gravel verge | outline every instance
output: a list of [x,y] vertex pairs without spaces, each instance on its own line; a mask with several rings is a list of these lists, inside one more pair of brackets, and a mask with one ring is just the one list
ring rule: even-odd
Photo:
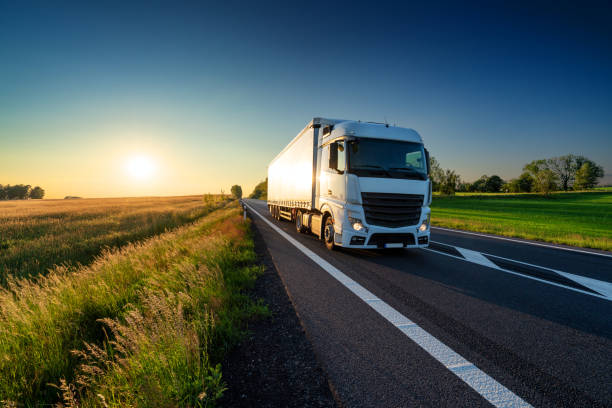
[[317,360],[314,352],[265,245],[256,227],[253,225],[255,248],[260,262],[266,268],[263,274],[257,281],[251,296],[263,299],[272,314],[271,318],[252,322],[249,326],[249,336],[242,341],[235,350],[231,352],[223,363],[223,376],[228,388],[220,402],[220,406],[229,407],[338,407],[330,389],[327,377]]

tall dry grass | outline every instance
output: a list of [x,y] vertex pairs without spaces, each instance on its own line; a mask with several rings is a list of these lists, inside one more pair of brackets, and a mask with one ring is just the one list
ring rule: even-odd
[[69,265],[87,264],[106,247],[120,246],[132,241],[143,239],[193,221],[206,214],[216,206],[221,197],[208,195],[204,201],[203,196],[59,200],[0,201],[0,284],[5,284],[9,276],[28,277],[46,273],[48,269],[60,264]]
[[212,406],[223,390],[220,369],[217,365],[226,350],[241,337],[246,318],[265,312],[265,308],[253,302],[243,291],[253,283],[259,271],[247,227],[241,220],[238,207],[234,205],[216,211],[196,222],[138,243],[131,243],[119,249],[107,250],[90,265],[73,272],[61,266],[34,280],[9,278],[7,289],[0,289],[0,400],[32,406],[39,403],[63,403],[68,406]]

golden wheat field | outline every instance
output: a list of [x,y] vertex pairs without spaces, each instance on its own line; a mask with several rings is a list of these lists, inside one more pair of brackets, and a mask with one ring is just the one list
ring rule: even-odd
[[205,195],[197,196],[88,199],[0,201],[0,283],[5,284],[11,276],[16,278],[31,277],[44,274],[55,265],[72,266],[89,263],[106,247],[112,248],[134,241],[143,239],[195,220],[208,213],[217,200],[221,200],[221,196]]

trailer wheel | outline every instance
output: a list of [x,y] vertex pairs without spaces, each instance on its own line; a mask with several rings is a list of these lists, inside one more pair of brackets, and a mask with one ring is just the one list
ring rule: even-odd
[[307,229],[303,224],[303,215],[302,211],[297,210],[295,220],[296,229],[298,233],[304,233],[308,230]]
[[334,229],[334,222],[332,217],[333,216],[329,215],[325,218],[324,227],[323,240],[327,249],[330,250],[335,250],[334,237],[335,234]]

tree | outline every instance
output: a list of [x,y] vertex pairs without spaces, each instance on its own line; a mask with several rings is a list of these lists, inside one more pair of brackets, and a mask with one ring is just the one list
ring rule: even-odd
[[471,187],[471,184],[466,182],[460,182],[457,187],[457,192],[469,192]]
[[531,176],[535,179],[537,177],[535,177],[538,172],[542,170],[547,169],[547,165],[546,160],[541,159],[539,160],[535,160],[527,164],[523,167],[523,171],[530,175]]
[[543,169],[538,172],[535,177],[535,183],[534,183],[536,191],[541,192],[548,196],[551,191],[557,190],[558,175],[549,169]]
[[[583,156],[579,156],[576,158],[577,172],[580,170],[585,163],[589,163],[588,170],[582,170],[581,178],[580,182],[583,187],[579,188],[591,188],[598,184],[598,179],[604,176],[604,169],[593,161]],[[578,174],[576,174],[576,179],[578,178]],[[585,176],[587,182],[585,185]]]
[[267,199],[267,193],[268,179],[266,178],[265,180],[256,185],[253,191],[250,195],[249,198],[258,199]]
[[533,187],[534,181],[533,177],[527,172],[523,172],[519,178],[511,180],[502,186],[501,190],[505,192],[515,193],[524,192],[531,192]]
[[575,176],[574,189],[588,189],[593,188],[597,184],[598,178],[603,177],[604,172],[602,167],[597,165],[589,160],[585,160],[577,171]]
[[523,172],[517,180],[518,191],[516,192],[531,192],[533,188],[534,180],[532,176],[527,172]]
[[442,181],[440,185],[440,192],[445,195],[454,195],[460,183],[460,177],[452,170],[446,169],[443,175]]
[[519,192],[518,181],[518,179],[511,179],[511,180],[507,182],[502,185],[500,191],[506,193],[515,193]]
[[473,183],[472,184],[470,190],[472,191],[481,192],[485,192],[486,190],[486,185],[488,178],[488,176],[484,175],[477,180]]
[[4,200],[8,199],[7,191],[8,190],[5,188],[9,186],[4,186],[0,184],[0,200]]
[[499,176],[495,175],[492,176],[486,179],[484,188],[486,192],[499,192],[504,182]]
[[237,185],[233,185],[230,190],[233,197],[237,199],[241,199],[242,197],[242,190],[241,186]]
[[38,186],[35,186],[30,192],[30,198],[33,199],[41,199],[44,197],[45,191],[45,190]]
[[430,179],[432,183],[432,191],[439,191],[444,178],[445,174],[440,165],[438,161],[432,156],[430,156]]
[[5,186],[6,190],[7,199],[11,200],[16,199],[28,199],[31,187],[32,186],[28,185],[18,184],[20,185],[12,185],[14,186],[9,185]]
[[588,171],[592,172],[588,175],[584,173],[587,169],[583,170],[583,174],[581,174],[581,186],[585,182],[589,185],[596,185],[598,178],[603,177],[603,168],[591,160],[583,156],[577,156],[569,153],[568,155],[551,158],[546,161],[548,168],[554,172],[557,176],[561,185],[561,188],[565,191],[572,187],[577,177],[577,173],[585,163],[589,163]]
[[[524,166],[524,170],[535,180],[534,185],[538,184],[538,189],[543,186],[537,182],[543,179],[537,176],[538,172],[548,169],[553,172],[555,183],[560,183],[560,187],[566,191],[571,187],[580,188],[586,188],[583,186],[593,186],[597,184],[597,180],[604,176],[603,168],[591,160],[583,156],[577,156],[569,153],[568,155],[556,157],[545,160],[535,160]],[[577,174],[580,169],[582,169],[578,185],[574,186]],[[589,165],[583,169],[582,168],[585,163],[589,163]]]
[[555,173],[560,183],[561,187],[564,191],[567,191],[575,177],[575,174],[577,170],[577,157],[569,153],[568,155],[551,158],[546,161],[546,165],[549,169]]
[[548,168],[547,160],[539,159],[541,160],[535,160],[525,165],[523,169],[526,172],[533,178],[533,189],[536,191],[542,192],[546,195],[548,195],[557,188],[557,183],[559,179],[557,174]]

